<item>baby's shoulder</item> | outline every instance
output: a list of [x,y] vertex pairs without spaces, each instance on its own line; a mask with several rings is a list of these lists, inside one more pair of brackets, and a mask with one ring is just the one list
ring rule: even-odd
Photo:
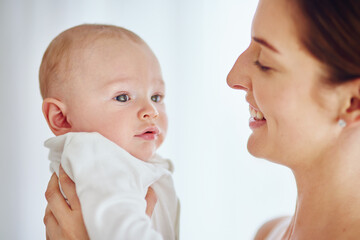
[[149,162],[160,166],[164,168],[172,173],[174,172],[174,166],[171,160],[167,158],[163,158],[163,157],[157,154],[155,154],[149,161]]
[[277,240],[281,238],[281,236],[286,230],[289,225],[291,218],[292,217],[286,216],[282,216],[284,217],[279,217],[268,221],[263,224],[259,229],[256,234],[254,240],[262,240],[266,239],[271,240]]

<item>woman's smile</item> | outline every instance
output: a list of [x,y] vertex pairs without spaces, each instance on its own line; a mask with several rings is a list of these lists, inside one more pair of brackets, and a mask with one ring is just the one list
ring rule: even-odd
[[260,110],[256,109],[250,105],[249,104],[249,109],[251,117],[250,117],[249,121],[249,125],[252,130],[253,130],[262,126],[267,123],[263,113]]

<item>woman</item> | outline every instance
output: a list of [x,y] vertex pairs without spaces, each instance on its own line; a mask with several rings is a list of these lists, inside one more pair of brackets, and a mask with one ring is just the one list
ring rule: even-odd
[[[229,87],[246,91],[246,99],[249,103],[251,115],[250,126],[253,131],[248,141],[248,150],[252,155],[288,166],[293,172],[297,181],[298,195],[296,210],[293,217],[275,219],[263,225],[258,232],[255,239],[359,239],[360,235],[360,66],[360,1],[354,0],[260,0],[253,22],[251,43],[247,50],[240,55],[229,75],[227,80]],[[48,208],[45,221],[50,239],[60,239],[61,234],[66,235],[66,239],[85,239],[86,233],[72,183],[64,176],[65,181],[63,185],[71,196],[70,202],[72,210],[65,204],[55,207],[56,202],[63,201],[57,189],[56,176],[50,181],[48,191]],[[80,233],[78,237],[73,235]]]
[[247,92],[246,98],[253,116],[258,116],[250,120],[250,127],[254,130],[248,141],[248,150],[252,155],[288,166],[294,172],[298,190],[297,207],[292,219],[277,219],[263,226],[257,235],[258,239],[298,239],[360,239],[360,157],[360,2],[356,0],[334,0],[330,1],[314,0],[261,0],[253,22],[252,33],[252,41],[249,47],[238,59],[228,77],[228,85],[235,89],[241,89]]

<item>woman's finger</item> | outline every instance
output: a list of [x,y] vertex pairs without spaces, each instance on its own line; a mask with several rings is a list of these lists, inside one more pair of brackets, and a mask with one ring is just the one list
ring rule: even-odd
[[61,228],[58,223],[55,217],[50,210],[49,206],[48,208],[47,206],[44,218],[44,223],[46,227],[46,239],[49,240],[53,240],[60,239],[61,233]]
[[[46,238],[49,240],[66,240],[76,239],[87,240],[89,239],[85,225],[82,217],[82,213],[80,207],[78,211],[73,211],[68,204],[64,198],[60,190],[59,186],[58,179],[54,173],[49,182],[47,190],[45,195],[48,201],[48,205],[45,214],[44,220],[46,227]],[[67,190],[67,193],[70,197],[72,192]],[[63,181],[64,185],[66,189],[67,184],[67,183]],[[71,183],[69,188],[71,191]],[[76,207],[76,201],[75,204]]]
[[80,210],[81,206],[80,207],[80,202],[76,192],[75,184],[67,174],[66,174],[61,165],[60,164],[59,175],[60,183],[63,191],[66,196],[72,210]]
[[58,225],[56,221],[54,216],[52,215],[53,216],[49,217],[46,225],[46,239],[53,240],[60,240],[64,239],[61,227]]
[[147,201],[146,214],[150,217],[151,217],[154,210],[155,206],[157,202],[157,197],[155,192],[150,186],[148,189],[147,195],[145,197],[146,203]]
[[[49,218],[53,216],[53,215],[49,207],[50,206],[47,206],[45,212],[44,216],[43,221],[46,226],[48,219]],[[56,222],[58,225],[57,221]]]
[[48,202],[48,207],[52,213],[58,220],[60,225],[61,225],[65,224],[60,220],[64,219],[68,219],[67,218],[71,212],[71,210],[69,206],[60,191],[58,183],[58,179],[55,173],[54,173],[51,178],[48,185],[45,195]]
[[[45,210],[45,212],[43,220],[45,226],[47,229],[47,227],[49,223],[49,218],[53,216],[51,216],[52,214],[50,208],[47,206]],[[46,240],[51,240],[51,239],[47,230],[46,231]],[[53,223],[49,224],[52,225],[53,225]]]

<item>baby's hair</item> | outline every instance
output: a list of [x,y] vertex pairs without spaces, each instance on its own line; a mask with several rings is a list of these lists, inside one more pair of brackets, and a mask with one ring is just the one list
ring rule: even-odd
[[70,77],[71,73],[75,70],[72,65],[72,50],[83,48],[97,40],[103,38],[113,38],[126,39],[138,43],[145,44],[145,42],[136,34],[124,28],[111,25],[89,24],[85,24],[73,27],[59,34],[49,45],[43,56],[39,72],[39,77],[40,91],[43,99],[49,97],[56,97],[50,92],[52,88],[60,91],[60,86],[64,84],[64,80]]

